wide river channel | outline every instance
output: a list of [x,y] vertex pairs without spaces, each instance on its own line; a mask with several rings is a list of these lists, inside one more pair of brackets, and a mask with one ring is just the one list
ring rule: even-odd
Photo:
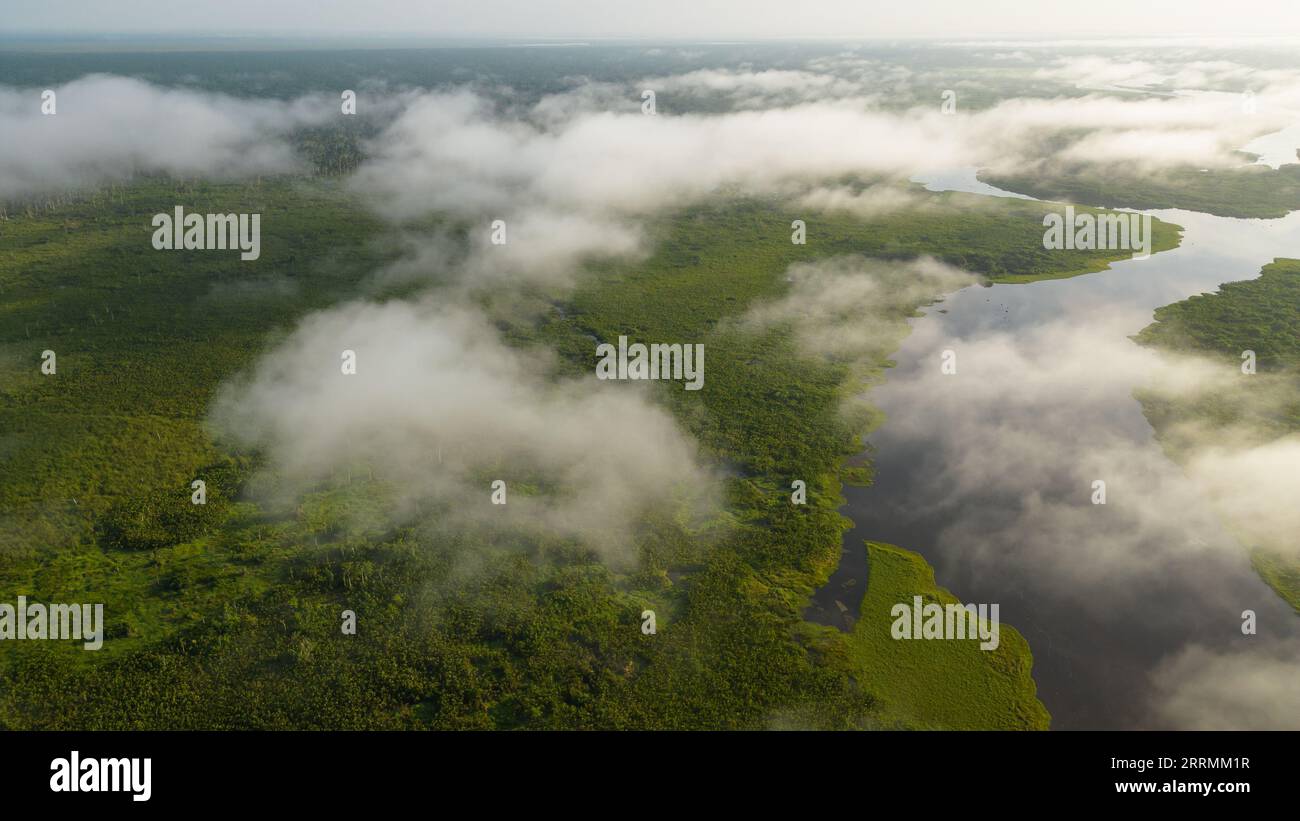
[[[1235,670],[1248,690],[1255,664],[1288,664],[1300,657],[1300,619],[1252,570],[1246,552],[1227,534],[1195,484],[1161,451],[1133,393],[1167,370],[1160,356],[1128,338],[1151,322],[1154,309],[1235,280],[1253,279],[1275,257],[1300,257],[1300,212],[1275,220],[1232,219],[1178,210],[1143,212],[1184,227],[1181,246],[1143,260],[1123,260],[1104,272],[1034,283],[967,287],[930,306],[915,320],[884,383],[870,390],[869,400],[888,415],[866,444],[877,475],[869,488],[846,488],[844,513],[856,524],[845,536],[840,568],[814,599],[808,618],[848,630],[856,616],[868,576],[863,540],[890,542],[920,553],[935,568],[936,581],[967,603],[999,603],[1001,620],[1024,633],[1034,654],[1033,676],[1056,729],[1205,726],[1186,705],[1185,670],[1214,672],[1189,697],[1213,700],[1215,687],[1233,691]],[[1212,726],[1293,726],[1300,717],[1276,715],[1276,704],[1224,703]],[[1021,197],[985,184],[969,168],[915,178],[931,190]],[[1243,610],[1256,611],[1258,635],[1244,636],[1241,630]],[[1106,481],[1106,505],[1093,504],[1093,481]],[[943,352],[955,353],[957,373],[942,373]]]

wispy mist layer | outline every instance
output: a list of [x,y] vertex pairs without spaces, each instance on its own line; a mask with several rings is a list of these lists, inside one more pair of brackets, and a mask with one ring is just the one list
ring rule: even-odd
[[338,112],[338,104],[320,99],[303,99],[291,102],[240,99],[228,96],[165,88],[124,77],[92,75],[53,89],[55,114],[42,114],[42,89],[0,89],[0,198],[125,181],[140,173],[164,173],[176,176],[233,179],[261,174],[299,170],[303,167],[286,138],[294,128],[323,122]]
[[[680,432],[671,416],[625,385],[554,378],[547,357],[506,347],[491,324],[469,309],[443,306],[430,299],[411,302],[352,303],[311,316],[243,381],[228,386],[216,403],[213,418],[216,429],[235,444],[263,449],[291,497],[352,468],[364,466],[393,488],[396,500],[413,518],[422,506],[439,510],[440,527],[513,527],[571,537],[614,561],[629,558],[631,527],[640,515],[660,504],[680,502],[702,512],[712,503],[710,478],[697,461],[693,444]],[[491,505],[491,481],[506,481],[507,504]],[[343,351],[355,353],[356,374],[343,374]]]

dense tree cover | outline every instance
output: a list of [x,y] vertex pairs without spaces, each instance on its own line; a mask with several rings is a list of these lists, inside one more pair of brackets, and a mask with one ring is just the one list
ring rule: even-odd
[[1191,349],[1219,356],[1239,367],[1244,350],[1254,350],[1259,372],[1286,371],[1300,364],[1300,260],[1279,259],[1262,268],[1259,278],[1223,283],[1214,294],[1199,294],[1155,310],[1155,321],[1137,335],[1140,342],[1175,349]]
[[1278,218],[1300,208],[1300,164],[1284,165],[1277,169],[1259,165],[1204,169],[1193,166],[1182,166],[1159,172],[1146,171],[1126,173],[1122,168],[1081,164],[1053,171],[1033,174],[999,173],[980,173],[980,179],[994,186],[1048,200],[1076,202],[1104,208],[1167,209],[1175,208],[1238,218]]
[[[553,349],[564,373],[591,373],[592,338],[701,339],[709,350],[707,391],[657,393],[725,476],[725,509],[714,521],[681,521],[673,510],[652,511],[639,524],[635,567],[608,568],[585,546],[557,536],[441,528],[436,509],[397,525],[385,481],[362,469],[323,485],[287,508],[267,504],[249,485],[263,474],[254,455],[229,454],[210,439],[202,421],[217,387],[249,365],[304,313],[368,291],[367,275],[387,257],[362,206],[325,181],[267,180],[261,183],[218,185],[150,181],[5,222],[0,237],[0,340],[5,378],[0,393],[1,590],[44,601],[104,601],[109,639],[97,654],[55,642],[7,642],[0,649],[0,725],[13,728],[278,727],[594,728],[975,726],[1042,727],[1047,717],[1034,697],[1028,648],[1012,640],[997,658],[933,652],[912,659],[930,680],[997,682],[972,699],[942,688],[928,705],[916,705],[915,684],[882,675],[859,639],[802,620],[809,594],[833,572],[846,522],[838,512],[840,482],[869,480],[869,468],[845,466],[877,414],[865,404],[843,414],[844,401],[880,375],[888,362],[839,363],[798,350],[785,326],[756,331],[727,320],[785,292],[789,264],[847,252],[899,260],[926,252],[1003,280],[1082,273],[1105,266],[1106,255],[1042,250],[1042,204],[934,194],[927,208],[871,220],[793,213],[776,202],[745,200],[688,208],[655,223],[649,259],[594,267],[567,294],[534,294],[538,309],[523,321],[517,306],[500,313],[500,327],[512,344]],[[262,259],[250,266],[220,254],[152,251],[147,218],[181,201],[192,211],[262,211]],[[935,594],[916,559],[872,568],[881,590]],[[208,508],[193,510],[188,483],[209,480]],[[790,244],[790,221],[809,219],[809,245]],[[809,505],[790,505],[791,479],[808,481]],[[39,373],[40,351],[58,351],[58,375]],[[657,635],[640,632],[642,609],[658,612]],[[356,636],[339,630],[345,608],[359,615]]]
[[203,485],[187,484],[172,491],[149,489],[122,498],[111,507],[99,523],[103,539],[112,548],[127,550],[156,549],[194,540],[210,532],[223,521],[233,499],[238,495],[246,469],[244,460],[228,459],[202,467],[196,473]]
[[[392,47],[391,41],[357,49],[353,38],[347,47],[304,49],[301,42],[291,40],[278,50],[272,40],[232,49],[230,42],[196,42],[193,49],[148,50],[148,43],[106,49],[103,43],[64,52],[0,47],[0,76],[15,87],[46,88],[96,73],[130,76],[156,84],[233,95],[287,100],[316,93],[335,100],[344,88],[359,92],[358,116],[365,116],[368,103],[380,95],[410,89],[440,89],[468,85],[508,106],[530,105],[545,96],[569,91],[586,82],[617,84],[629,89],[628,108],[637,110],[645,81],[695,71],[807,71],[812,60],[828,63],[817,69],[830,72],[847,59],[842,43],[714,43],[705,48],[682,48],[678,45],[589,44],[583,48],[518,48],[518,44],[458,42],[455,47]],[[1023,66],[1009,66],[980,53],[911,43],[894,45],[880,43],[859,47],[842,68],[847,83],[855,83],[855,60],[878,61],[874,77],[891,79],[885,95],[877,83],[857,81],[860,95],[883,108],[902,109],[920,106],[938,110],[945,86],[929,77],[962,75],[957,105],[963,111],[985,108],[1012,97],[1080,97],[1086,92],[1063,80],[1029,77]],[[727,111],[737,102],[725,93],[659,88],[659,111],[673,114]],[[889,62],[905,62],[924,80],[908,82],[890,70]],[[785,102],[799,102],[803,93],[795,88]]]

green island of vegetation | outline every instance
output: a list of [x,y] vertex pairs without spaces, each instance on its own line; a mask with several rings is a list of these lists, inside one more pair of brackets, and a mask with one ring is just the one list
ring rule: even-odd
[[[1154,322],[1137,335],[1138,342],[1171,351],[1192,351],[1221,361],[1225,370],[1242,376],[1230,386],[1172,399],[1147,389],[1137,394],[1161,444],[1174,460],[1184,464],[1195,452],[1205,431],[1230,429],[1246,438],[1242,445],[1263,445],[1300,434],[1300,259],[1278,259],[1263,267],[1257,279],[1224,283],[1214,294],[1201,294],[1157,309]],[[1251,551],[1253,565],[1265,581],[1300,612],[1300,565],[1293,546],[1260,541],[1238,511],[1222,509],[1219,514]],[[1249,377],[1240,374],[1245,350],[1255,352],[1257,372]]]
[[920,595],[925,603],[959,604],[957,597],[935,583],[933,570],[919,554],[890,545],[870,541],[867,545],[870,576],[863,603],[850,640],[850,653],[868,691],[881,694],[881,712],[924,726],[949,729],[1048,729],[1051,716],[1036,696],[1036,686],[1031,674],[1031,653],[1026,639],[1010,625],[1001,625],[999,646],[992,650],[981,649],[978,641],[910,641],[893,639],[887,626],[892,623],[891,607]]
[[[885,355],[865,366],[807,356],[784,326],[756,332],[726,320],[785,292],[789,265],[837,254],[904,260],[926,254],[1002,282],[1098,271],[1127,253],[1047,251],[1041,245],[1044,204],[953,194],[931,195],[923,208],[866,220],[843,215],[810,218],[807,246],[790,243],[790,220],[809,217],[774,201],[736,200],[686,208],[653,224],[655,248],[646,260],[595,265],[562,297],[538,293],[532,320],[512,311],[498,323],[510,344],[551,348],[562,372],[590,374],[594,338],[699,339],[709,348],[708,389],[689,393],[662,385],[656,395],[726,474],[723,511],[715,521],[685,525],[668,510],[640,524],[638,567],[616,572],[581,544],[533,536],[487,539],[418,522],[398,526],[352,512],[384,509],[387,487],[362,471],[312,491],[288,512],[265,509],[246,488],[268,468],[257,454],[222,451],[204,424],[213,393],[281,339],[306,313],[374,292],[370,274],[387,260],[382,227],[334,180],[275,178],[240,185],[146,180],[35,208],[11,208],[0,224],[0,537],[0,587],[9,599],[105,603],[106,640],[100,653],[67,642],[5,642],[0,651],[0,727],[13,729],[478,728],[1046,727],[1049,717],[1034,695],[1029,647],[1010,628],[993,654],[941,641],[892,648],[881,642],[890,621],[862,618],[851,635],[804,621],[801,611],[838,562],[843,531],[841,483],[870,481],[870,468],[846,466],[879,413],[844,414],[844,402],[890,367]],[[262,214],[262,259],[245,265],[218,254],[153,251],[149,217],[181,203],[198,212],[256,211]],[[948,600],[919,556],[873,544],[867,611],[912,592]],[[188,511],[189,481],[208,476],[209,505]],[[358,635],[341,635],[338,615],[344,607],[365,615]],[[643,635],[638,615],[647,606],[659,612],[657,635]],[[808,482],[808,505],[789,504],[793,478]],[[57,376],[39,374],[44,349],[58,351]],[[900,340],[917,305],[898,312],[890,330]],[[1160,223],[1157,248],[1177,244],[1177,227]],[[478,570],[467,577],[457,559],[473,553]]]

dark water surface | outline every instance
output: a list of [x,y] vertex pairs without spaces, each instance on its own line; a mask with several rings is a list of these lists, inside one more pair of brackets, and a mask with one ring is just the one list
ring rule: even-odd
[[[916,319],[884,383],[868,395],[889,417],[867,442],[877,477],[869,488],[847,488],[845,512],[856,524],[845,536],[840,567],[808,608],[809,619],[847,629],[857,615],[868,574],[863,540],[885,541],[917,551],[934,566],[937,581],[965,602],[1001,604],[1001,620],[1024,633],[1034,653],[1034,679],[1057,728],[1145,728],[1188,725],[1185,719],[1161,707],[1170,685],[1152,678],[1162,665],[1196,645],[1216,653],[1251,653],[1280,647],[1300,659],[1300,618],[1252,571],[1246,553],[1225,531],[1196,488],[1157,446],[1132,390],[1148,383],[1160,360],[1127,338],[1151,322],[1154,309],[1233,280],[1252,279],[1277,256],[1300,256],[1300,212],[1278,220],[1243,220],[1172,210],[1149,213],[1185,227],[1182,246],[1144,260],[1124,260],[1106,272],[1023,285],[972,286],[949,296]],[[931,189],[1008,195],[975,180],[973,168],[919,179]],[[938,365],[944,349],[957,353],[958,373],[944,376]],[[1256,610],[1259,635],[1242,636],[1241,613]],[[1107,481],[1107,504],[1092,504],[1092,479]],[[1278,726],[1292,726],[1300,717],[1279,716]]]

